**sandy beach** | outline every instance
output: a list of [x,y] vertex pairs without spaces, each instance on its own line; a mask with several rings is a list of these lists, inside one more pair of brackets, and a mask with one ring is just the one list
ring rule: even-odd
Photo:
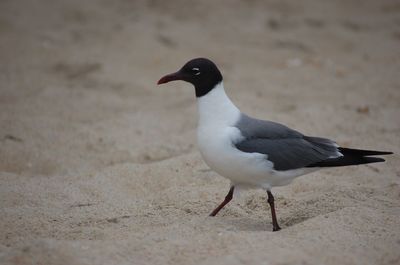
[[[400,1],[310,1],[216,1],[40,0],[34,1],[2,0],[0,7],[0,264],[90,265],[97,264],[216,264],[220,265],[253,264],[400,264]],[[244,191],[214,218],[207,216],[223,199],[229,188],[229,182],[209,169],[200,156],[196,142],[197,110],[193,87],[187,83],[175,82],[160,86],[155,85],[159,78],[178,69],[187,61],[196,57],[207,57],[216,62],[222,71],[227,93],[241,110],[255,117],[283,123],[307,135],[332,138],[342,146],[395,152],[383,163],[323,170],[296,179],[291,185],[273,189],[281,231],[272,233],[271,217],[265,191],[260,190]]]

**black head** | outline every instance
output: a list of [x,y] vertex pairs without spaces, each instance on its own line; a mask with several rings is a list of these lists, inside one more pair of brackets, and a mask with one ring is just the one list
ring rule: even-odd
[[197,58],[191,60],[184,65],[180,70],[174,73],[165,76],[161,78],[158,82],[158,84],[161,84],[176,80],[182,80],[190,83],[194,85],[197,98],[207,94],[210,91],[219,83],[222,81],[222,76],[216,65],[208,59],[204,58]]

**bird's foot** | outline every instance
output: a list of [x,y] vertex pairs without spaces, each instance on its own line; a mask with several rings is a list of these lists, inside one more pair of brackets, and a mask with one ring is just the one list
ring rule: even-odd
[[273,232],[275,232],[281,230],[281,227],[280,229],[279,225],[275,226],[273,226]]

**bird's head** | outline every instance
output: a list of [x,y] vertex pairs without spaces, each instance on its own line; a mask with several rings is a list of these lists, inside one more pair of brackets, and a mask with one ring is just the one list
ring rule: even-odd
[[206,94],[213,89],[216,85],[222,81],[222,76],[219,70],[215,64],[211,60],[204,58],[197,58],[191,60],[184,65],[180,70],[174,73],[166,75],[159,80],[157,84],[162,84],[167,83],[171,81],[180,80],[185,81],[191,83],[195,88],[197,98]]

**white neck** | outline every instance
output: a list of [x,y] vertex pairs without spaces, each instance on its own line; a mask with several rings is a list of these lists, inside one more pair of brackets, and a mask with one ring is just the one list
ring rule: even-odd
[[199,119],[199,127],[204,126],[230,126],[234,125],[240,116],[240,111],[232,102],[226,94],[224,88],[222,80],[209,92],[205,95],[201,97],[197,98],[197,102]]

